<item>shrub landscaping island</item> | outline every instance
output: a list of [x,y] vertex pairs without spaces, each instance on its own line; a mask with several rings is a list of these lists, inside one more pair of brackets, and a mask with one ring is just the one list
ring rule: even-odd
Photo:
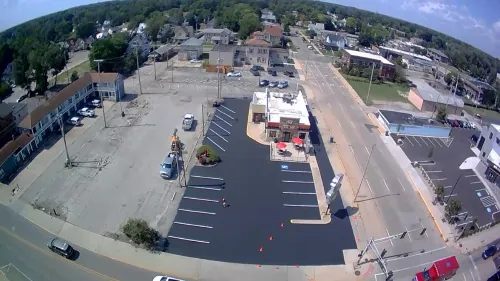
[[203,145],[198,148],[196,156],[200,164],[204,166],[208,166],[217,164],[217,163],[221,161],[216,151],[210,146],[206,145]]

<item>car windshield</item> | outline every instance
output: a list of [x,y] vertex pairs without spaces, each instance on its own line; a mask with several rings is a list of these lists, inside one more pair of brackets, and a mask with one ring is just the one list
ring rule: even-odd
[[164,163],[163,166],[163,168],[167,169],[172,167],[172,165],[167,163]]

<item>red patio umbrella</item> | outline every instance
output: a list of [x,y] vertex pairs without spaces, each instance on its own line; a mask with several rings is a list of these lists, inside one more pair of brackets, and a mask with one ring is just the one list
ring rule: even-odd
[[276,147],[279,149],[285,149],[287,146],[287,144],[283,142],[280,142],[276,144]]
[[294,137],[292,140],[293,143],[297,145],[302,145],[303,143],[303,139],[302,139],[298,137]]

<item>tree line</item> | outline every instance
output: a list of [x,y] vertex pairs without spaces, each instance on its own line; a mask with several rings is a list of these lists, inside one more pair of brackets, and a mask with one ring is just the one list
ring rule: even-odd
[[[298,21],[324,22],[327,29],[333,30],[338,29],[325,14],[328,12],[336,14],[339,19],[346,19],[346,31],[359,34],[359,41],[361,45],[379,44],[388,39],[403,35],[407,38],[415,37],[422,38],[424,46],[442,50],[449,56],[451,65],[491,84],[493,83],[500,68],[500,60],[493,57],[467,44],[440,33],[412,23],[382,15],[350,7],[316,1],[302,0],[127,0],[105,2],[77,7],[38,18],[9,29],[0,34],[0,72],[3,72],[8,64],[15,61],[15,79],[22,83],[16,83],[28,89],[27,82],[38,82],[34,92],[42,92],[45,86],[43,70],[59,70],[59,59],[49,59],[49,55],[59,57],[68,57],[64,50],[55,51],[57,42],[89,37],[96,34],[99,24],[108,19],[113,26],[125,24],[130,29],[135,29],[142,21],[148,24],[147,33],[153,41],[164,41],[173,35],[171,30],[162,30],[165,23],[176,25],[185,22],[197,29],[204,23],[213,20],[216,27],[226,27],[238,33],[243,40],[252,32],[262,28],[260,23],[261,9],[267,8],[274,12],[286,31]],[[108,43],[98,43],[99,48],[111,42],[118,45],[118,49],[122,51],[120,39],[108,39]],[[126,71],[126,61],[132,61],[133,57],[129,57],[120,62],[122,67],[114,67]],[[108,68],[103,64],[104,69]]]

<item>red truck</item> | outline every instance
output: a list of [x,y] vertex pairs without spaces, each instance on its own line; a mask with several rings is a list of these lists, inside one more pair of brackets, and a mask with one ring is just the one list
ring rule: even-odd
[[421,272],[416,273],[415,278],[414,276],[413,281],[439,281],[446,280],[452,277],[460,267],[457,259],[454,255],[446,258],[434,262],[429,269],[425,269]]

